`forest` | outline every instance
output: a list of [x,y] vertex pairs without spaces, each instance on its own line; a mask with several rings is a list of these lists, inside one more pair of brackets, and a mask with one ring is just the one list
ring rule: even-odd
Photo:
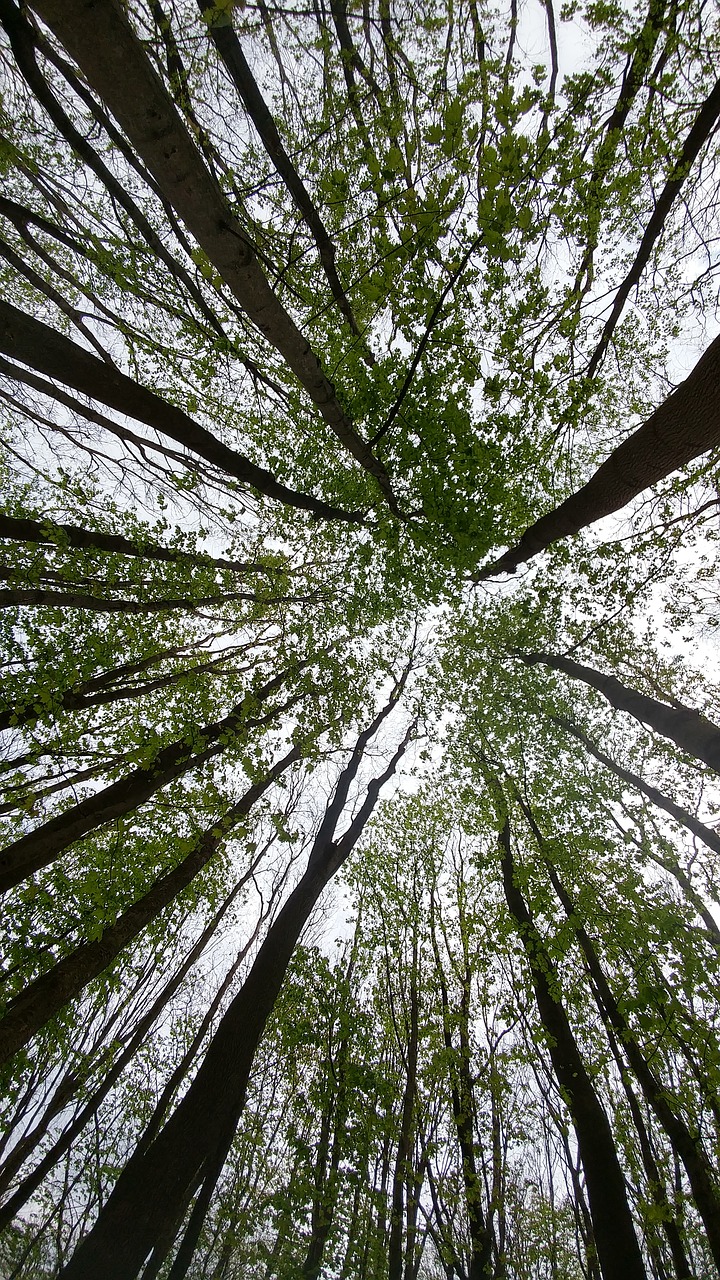
[[0,0],[0,579],[0,891],[0,1280],[709,1280],[720,1275],[720,120],[720,12],[701,0]]

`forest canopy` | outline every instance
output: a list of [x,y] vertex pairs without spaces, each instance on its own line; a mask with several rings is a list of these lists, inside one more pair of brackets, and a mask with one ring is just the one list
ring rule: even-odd
[[4,945],[0,959],[0,1280],[706,1280],[720,1273],[720,687],[718,676],[720,485],[720,234],[720,21],[710,5],[693,0],[513,0],[498,7],[484,0],[288,0],[0,0],[2,87],[0,99],[0,473],[0,807]]

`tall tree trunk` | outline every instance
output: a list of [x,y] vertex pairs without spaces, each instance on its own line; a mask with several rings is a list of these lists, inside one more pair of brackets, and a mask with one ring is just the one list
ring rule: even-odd
[[639,776],[619,765],[599,749],[579,727],[563,716],[555,715],[552,719],[581,742],[598,761],[613,772],[623,781],[637,790],[698,837],[709,847],[720,853],[720,835],[708,827],[656,788],[647,783]]
[[444,1040],[450,1077],[453,1118],[461,1155],[463,1183],[470,1241],[470,1261],[467,1280],[487,1280],[491,1270],[493,1235],[485,1220],[482,1201],[482,1183],[476,1166],[472,1074],[469,1052],[469,986],[467,973],[459,1017],[462,1024],[460,1050],[453,1045],[449,996],[434,926],[434,903],[431,902],[431,937],[441,998]]
[[[363,522],[360,514],[344,512],[310,496],[290,490],[267,471],[226,445],[179,408],[100,359],[49,326],[0,299],[0,349],[9,356],[99,402],[158,431],[245,484],[273,499],[326,518]],[[2,361],[2,371],[19,380],[24,380],[24,371]]]
[[[83,944],[59,961],[15,997],[0,1020],[0,1062],[4,1061],[26,1044],[39,1029],[71,1000],[77,997],[88,983],[111,964],[125,947],[185,889],[208,863],[229,833],[285,770],[301,758],[301,747],[295,747],[267,773],[264,779],[252,785],[240,800],[206,829],[178,865],[155,881],[142,897],[128,908],[96,940]],[[256,858],[244,880],[254,873],[257,863]]]
[[648,724],[660,734],[670,739],[683,751],[703,761],[716,772],[720,772],[720,728],[696,710],[676,702],[670,706],[624,685],[614,676],[608,676],[566,657],[539,652],[518,655],[526,665],[542,664],[582,681],[603,694],[612,706],[629,714],[642,723]]
[[403,1280],[403,1230],[405,1222],[406,1189],[412,1164],[412,1152],[413,1124],[416,1100],[419,1035],[419,1003],[417,961],[417,933],[413,938],[413,955],[410,986],[409,1020],[407,1050],[405,1056],[405,1077],[397,1151],[393,1176],[388,1255],[388,1280]]
[[[398,510],[387,473],[351,423],[310,344],[272,290],[241,227],[221,189],[210,172],[119,3],[109,0],[35,0],[33,6],[78,64],[93,89],[110,110],[165,195],[255,326],[282,356],[334,434],[361,466],[374,476],[392,510]],[[123,68],[122,78],[116,73],[120,62]]]
[[131,557],[190,566],[194,565],[241,574],[253,573],[276,574],[280,569],[258,563],[226,560],[201,553],[166,547],[145,539],[134,540],[119,535],[58,522],[51,517],[32,518],[12,516],[0,512],[0,538],[16,542],[50,546],[54,549],[63,550],[67,547],[94,550]]
[[549,1041],[549,1049],[554,1070],[572,1116],[586,1180],[598,1258],[604,1280],[648,1280],[628,1203],[625,1178],[620,1166],[610,1124],[590,1079],[562,1004],[554,993],[558,988],[554,966],[537,930],[516,880],[509,822],[506,818],[501,834],[502,871],[505,896],[529,963],[539,1015]]
[[621,1044],[628,1062],[637,1079],[647,1104],[651,1108],[679,1156],[685,1168],[698,1212],[702,1220],[717,1270],[720,1275],[720,1194],[714,1180],[712,1168],[699,1140],[694,1138],[685,1122],[675,1111],[670,1103],[668,1091],[652,1070],[608,983],[599,957],[576,906],[565,889],[551,860],[545,855],[545,862],[554,889],[573,928],[597,992],[601,1017],[611,1025]]
[[247,716],[248,702],[261,703],[281,686],[289,673],[284,672],[244,699],[222,720],[202,727],[193,734],[194,745],[203,744],[195,751],[186,736],[160,749],[149,765],[135,770],[56,816],[0,851],[0,890],[8,889],[52,862],[69,846],[91,831],[136,809],[160,789],[181,775],[201,766],[224,749],[233,734],[270,723],[302,697],[297,694],[282,706],[274,709],[265,716],[252,718]]
[[391,777],[414,731],[409,729],[385,771],[368,785],[363,803],[341,838],[335,839],[335,830],[367,745],[395,705],[403,683],[357,741],[350,761],[341,774],[310,854],[307,869],[270,928],[245,983],[224,1016],[208,1048],[205,1058],[186,1094],[153,1142],[130,1158],[92,1231],[79,1245],[62,1275],[62,1280],[96,1280],[101,1273],[105,1280],[133,1280],[157,1242],[174,1238],[190,1197],[206,1178],[220,1151],[227,1151],[244,1104],[245,1094],[257,1046],[282,984],[295,944],[322,890],[353,849],[375,805],[382,785]]
[[573,534],[623,507],[637,495],[709,450],[720,445],[720,340],[718,336],[705,352],[691,373],[645,422],[615,449],[584,486],[526,530],[517,544],[473,578],[478,583],[502,573],[510,573],[558,540]]

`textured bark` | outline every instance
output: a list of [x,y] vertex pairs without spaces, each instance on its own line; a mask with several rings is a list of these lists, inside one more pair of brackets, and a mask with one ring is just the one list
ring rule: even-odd
[[503,573],[510,573],[557,541],[624,507],[634,497],[709,450],[720,446],[720,340],[719,336],[705,352],[691,373],[645,422],[615,449],[584,486],[526,530],[517,544],[473,578],[476,583]]
[[229,833],[284,771],[301,758],[301,748],[295,747],[269,771],[265,778],[251,786],[236,804],[224,815],[216,819],[202,834],[178,865],[155,881],[142,897],[128,908],[96,939],[80,946],[56,963],[12,1000],[0,1022],[0,1064],[26,1044],[39,1029],[113,962],[124,948],[184,890],[209,862]]
[[637,775],[619,765],[604,753],[572,722],[560,715],[552,718],[563,728],[577,738],[596,759],[622,780],[645,796],[698,837],[709,847],[720,853],[720,835],[708,827],[656,788],[650,785]]
[[[152,1143],[131,1156],[90,1234],[81,1242],[61,1276],[65,1280],[133,1280],[157,1242],[173,1239],[190,1196],[205,1180],[220,1151],[228,1149],[240,1115],[256,1049],[280,988],[297,940],[322,890],[352,851],[375,805],[381,787],[392,775],[411,737],[410,729],[385,771],[368,785],[362,805],[341,838],[335,839],[335,826],[322,821],[303,876],[271,926],[246,981],[223,1018],[209,1046],[203,1062],[182,1101]],[[400,690],[359,737],[351,757],[340,778],[329,810],[343,809],[367,745],[396,703]]]
[[290,490],[275,479],[272,474],[224,444],[182,410],[92,354],[49,326],[25,313],[4,300],[0,300],[0,349],[9,356],[99,402],[160,432],[238,480],[271,498],[326,518],[362,522],[361,514],[342,511],[310,496]]
[[272,290],[221,189],[205,165],[170,96],[145,53],[118,0],[35,0],[33,6],[78,64],[93,89],[106,104],[161,189],[255,326],[282,356],[334,434],[354,458],[375,478],[392,510],[398,510],[387,473],[354,428],[309,343]]
[[619,1163],[611,1128],[587,1071],[562,1004],[553,993],[558,988],[555,970],[516,881],[509,824],[506,820],[501,835],[503,885],[508,906],[517,927],[530,967],[539,1015],[548,1037],[548,1046],[554,1070],[572,1116],[585,1175],[596,1246],[603,1280],[648,1280],[628,1203],[625,1179]]
[[519,654],[527,666],[540,663],[582,681],[603,694],[612,706],[629,714],[642,723],[649,725],[658,733],[670,739],[683,751],[703,761],[716,772],[720,772],[720,728],[697,711],[676,702],[670,706],[624,685],[614,676],[608,676],[563,656],[543,653]]
[[[0,890],[6,890],[52,862],[70,845],[91,831],[136,809],[160,789],[182,774],[199,767],[223,750],[235,733],[270,723],[300,699],[299,695],[260,718],[248,718],[245,698],[222,720],[197,728],[193,735],[199,750],[189,744],[187,735],[160,749],[148,766],[137,769],[46,822],[0,851]],[[289,674],[285,671],[251,696],[253,703],[263,702],[282,685]]]

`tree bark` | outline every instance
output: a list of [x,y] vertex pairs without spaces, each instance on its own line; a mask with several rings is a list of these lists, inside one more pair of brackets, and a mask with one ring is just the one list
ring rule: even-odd
[[295,747],[271,769],[262,781],[255,783],[225,815],[214,820],[176,867],[157,879],[139,900],[127,909],[94,941],[85,943],[60,960],[12,1000],[0,1021],[0,1064],[18,1051],[39,1029],[113,962],[124,948],[184,890],[208,863],[229,833],[285,770],[301,758],[301,748]]
[[649,725],[658,733],[671,740],[684,752],[701,760],[716,772],[720,772],[720,728],[696,710],[676,702],[670,706],[624,685],[614,676],[608,676],[564,656],[535,652],[518,655],[526,665],[542,664],[580,680],[603,694],[612,706],[631,715],[640,722]]
[[558,540],[573,534],[623,507],[640,493],[709,450],[720,445],[720,340],[718,336],[705,352],[691,373],[645,422],[615,449],[584,486],[526,530],[518,543],[474,577],[473,582],[479,582],[503,573],[511,573]]
[[[368,785],[363,803],[341,838],[335,840],[335,822],[330,830],[323,819],[303,876],[274,921],[244,984],[227,1011],[185,1096],[151,1145],[130,1158],[91,1233],[82,1241],[61,1274],[63,1280],[96,1280],[101,1273],[105,1280],[133,1280],[158,1240],[174,1237],[189,1197],[205,1178],[208,1163],[231,1142],[242,1108],[257,1046],[283,981],[295,944],[322,890],[351,852],[372,812],[382,785],[392,776],[414,730],[409,729],[385,771]],[[339,805],[343,809],[367,745],[396,704],[401,686],[357,741],[350,761],[341,775],[325,817]]]
[[[296,694],[290,701],[259,718],[247,718],[247,697],[220,721],[191,730],[199,749],[189,744],[187,735],[160,749],[148,766],[139,768],[49,820],[33,831],[0,850],[0,891],[10,888],[55,860],[67,847],[93,830],[137,808],[163,787],[182,774],[199,767],[224,749],[232,735],[243,729],[259,727],[269,723],[302,697]],[[288,674],[284,671],[251,696],[254,703],[263,702],[282,685]]]
[[353,457],[376,479],[392,510],[398,510],[387,473],[354,428],[309,343],[272,290],[221,189],[207,169],[196,146],[117,0],[35,0],[33,7],[79,65],[92,88],[107,105],[161,189],[255,326],[282,356],[319,411],[327,425]]
[[714,1183],[712,1169],[699,1141],[695,1140],[684,1120],[672,1108],[667,1090],[649,1065],[608,983],[599,957],[574,903],[565,889],[550,859],[546,856],[545,861],[553,887],[573,928],[597,992],[601,1016],[613,1027],[648,1105],[654,1113],[684,1165],[698,1212],[702,1220],[715,1265],[720,1275],[720,1195]]
[[562,1005],[553,993],[558,988],[555,970],[516,881],[509,823],[506,819],[501,833],[502,871],[505,896],[528,960],[540,1018],[548,1038],[549,1050],[554,1070],[572,1116],[586,1180],[598,1258],[604,1280],[648,1280],[635,1230],[627,1196],[626,1182],[619,1162],[610,1124],[592,1084]]
[[572,722],[563,716],[555,715],[552,719],[581,742],[596,759],[622,780],[645,796],[698,837],[710,848],[720,853],[720,835],[708,827],[656,788],[645,782],[642,778],[619,765],[604,753]]
[[99,402],[160,432],[235,478],[270,498],[326,518],[363,523],[360,513],[344,512],[308,495],[295,492],[277,481],[271,473],[223,443],[179,408],[100,359],[49,326],[19,310],[4,300],[0,300],[0,348],[5,354]]
[[47,545],[63,551],[66,547],[95,550],[137,558],[188,565],[193,565],[243,574],[253,573],[274,574],[280,573],[281,569],[256,563],[227,560],[200,553],[165,547],[151,541],[130,539],[119,535],[58,522],[51,517],[30,518],[11,516],[0,512],[0,538],[26,543]]

